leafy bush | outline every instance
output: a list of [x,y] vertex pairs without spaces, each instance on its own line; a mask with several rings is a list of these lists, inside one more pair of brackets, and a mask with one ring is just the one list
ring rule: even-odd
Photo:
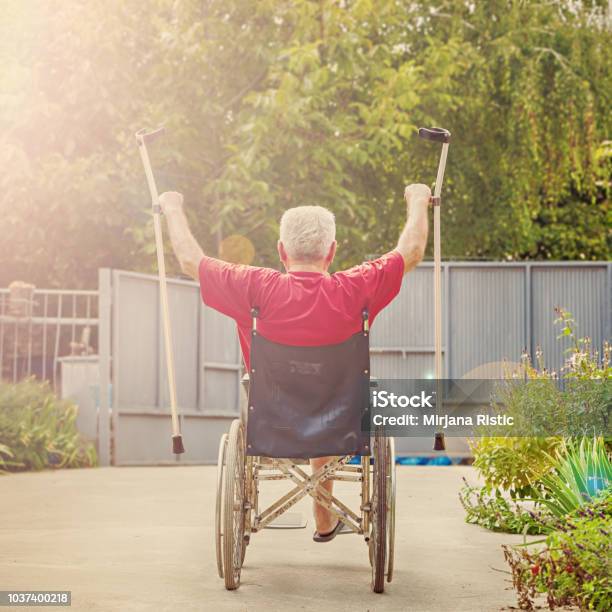
[[612,485],[612,463],[606,451],[602,438],[588,439],[584,437],[579,444],[575,442],[564,443],[565,450],[559,458],[550,473],[543,476],[541,480],[546,495],[541,497],[541,501],[555,516],[562,517],[591,502],[599,495],[609,489]]
[[546,537],[546,547],[536,552],[531,552],[528,547],[541,543],[537,542],[524,546],[504,546],[504,555],[512,570],[513,586],[517,592],[519,608],[526,610],[535,610],[535,596],[545,592],[549,609],[565,606],[577,606],[582,610],[597,610],[606,611],[612,609],[612,582],[610,570],[610,560],[612,556],[612,496],[609,492],[603,499],[582,508],[562,521],[557,521],[556,529]]
[[460,501],[466,512],[466,522],[479,525],[489,530],[512,533],[531,534],[540,534],[547,533],[548,516],[543,516],[541,512],[536,513],[526,509],[515,501],[509,500],[498,492],[493,495],[484,488],[480,488],[469,485],[464,478],[464,486],[459,495]]
[[474,466],[485,480],[485,490],[490,493],[508,492],[512,498],[527,498],[537,494],[541,487],[540,483],[542,476],[550,470],[554,461],[551,455],[561,443],[561,438],[513,437],[483,437],[471,444],[474,455]]
[[82,467],[95,465],[97,460],[95,450],[92,445],[83,441],[76,427],[77,407],[71,402],[58,399],[52,392],[48,384],[28,379],[16,384],[0,383],[0,471],[39,470],[46,468]]
[[544,368],[542,352],[537,349],[534,362],[526,353],[522,358],[523,381],[511,376],[499,386],[496,401],[496,410],[514,419],[513,432],[517,437],[504,437],[498,428],[481,428],[479,432],[483,437],[473,440],[474,465],[484,479],[486,490],[490,492],[507,492],[513,497],[522,498],[536,496],[543,492],[542,478],[549,473],[559,452],[564,452],[563,436],[610,436],[610,408],[612,404],[612,369],[610,365],[610,344],[604,341],[602,355],[592,348],[590,338],[577,338],[570,312],[557,308],[558,319],[554,322],[561,325],[560,339],[569,340],[568,356],[562,369],[563,385],[559,381],[559,373]]
[[608,341],[604,341],[601,357],[598,351],[593,349],[590,337],[578,338],[571,313],[561,308],[557,308],[558,319],[554,322],[562,325],[561,334],[557,337],[569,339],[571,345],[565,352],[569,354],[562,372],[566,385],[564,396],[564,412],[566,416],[568,431],[574,436],[594,436],[602,435],[609,438],[612,434],[610,419],[610,413],[612,405],[612,347]]

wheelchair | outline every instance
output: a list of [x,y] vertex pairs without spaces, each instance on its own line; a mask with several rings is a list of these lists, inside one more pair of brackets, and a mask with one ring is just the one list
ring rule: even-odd
[[[396,482],[394,441],[378,428],[371,432],[369,425],[370,387],[376,384],[370,381],[368,312],[364,309],[362,330],[343,343],[316,347],[283,345],[269,341],[257,332],[258,308],[252,308],[252,338],[246,414],[232,422],[229,431],[221,437],[218,459],[215,524],[217,568],[227,590],[236,590],[240,584],[241,571],[252,534],[264,529],[308,494],[343,523],[343,530],[363,537],[368,547],[372,590],[380,594],[393,576],[394,555]],[[358,482],[361,488],[359,509],[352,509],[320,485],[327,480]],[[286,494],[265,508],[259,506],[260,483],[268,480],[287,480],[292,486]],[[334,457],[311,475],[302,468],[305,459],[325,456]]]

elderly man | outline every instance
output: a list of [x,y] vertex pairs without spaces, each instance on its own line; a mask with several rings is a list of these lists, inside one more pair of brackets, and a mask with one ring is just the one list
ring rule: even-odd
[[[359,331],[362,324],[361,311],[364,306],[368,307],[370,322],[398,294],[404,274],[413,269],[422,259],[426,245],[428,232],[428,207],[432,193],[426,185],[414,184],[406,187],[407,220],[396,247],[378,259],[332,274],[328,270],[336,254],[335,220],[331,211],[319,206],[301,206],[287,210],[282,216],[277,250],[286,273],[266,268],[232,264],[205,255],[191,233],[183,209],[183,196],[176,192],[166,192],[160,196],[160,204],[166,217],[174,252],[184,273],[199,281],[203,302],[236,320],[245,366],[249,368],[251,308],[258,305],[260,312],[258,331],[270,341],[284,344],[313,346],[340,343]],[[341,526],[325,508],[315,502],[314,511],[316,526],[314,541],[325,542],[334,538]],[[329,461],[329,457],[310,459],[313,471]],[[328,481],[324,484],[331,493],[333,482]]]

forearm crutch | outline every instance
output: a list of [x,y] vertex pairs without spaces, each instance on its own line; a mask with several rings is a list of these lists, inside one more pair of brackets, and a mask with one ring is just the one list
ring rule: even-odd
[[136,137],[151,197],[159,279],[160,301],[162,316],[164,339],[172,421],[172,443],[173,453],[178,454],[185,453],[182,439],[178,414],[174,358],[171,326],[170,322],[164,253],[161,222],[161,209],[156,185],[151,166],[147,149],[147,145],[163,133],[165,128],[161,127],[154,130],[141,129],[136,133]]
[[[449,131],[443,128],[419,128],[419,138],[436,142],[442,143],[442,147],[432,201],[434,212],[434,317],[436,398],[436,408],[438,413],[443,401],[443,391],[442,386],[443,372],[442,349],[442,319],[441,296],[441,241],[440,216],[441,194],[449,144],[451,135]],[[434,450],[440,451],[445,450],[444,432],[439,431],[435,433]]]

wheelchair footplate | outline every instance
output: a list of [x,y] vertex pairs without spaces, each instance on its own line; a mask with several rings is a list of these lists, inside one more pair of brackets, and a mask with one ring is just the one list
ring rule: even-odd
[[294,512],[295,513],[289,512],[279,516],[273,521],[263,528],[266,529],[304,529],[307,525],[307,520],[302,513]]

